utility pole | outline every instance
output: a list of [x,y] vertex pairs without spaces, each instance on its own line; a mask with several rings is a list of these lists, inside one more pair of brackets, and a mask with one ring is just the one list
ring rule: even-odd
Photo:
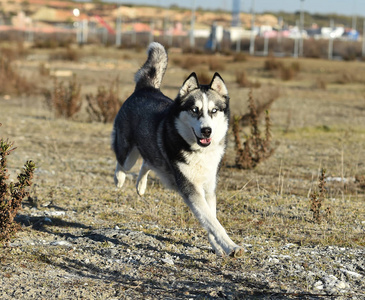
[[149,39],[149,43],[152,43],[154,40],[154,24],[153,20],[150,24],[150,32]]
[[[233,0],[232,17],[232,21],[231,26],[234,28],[241,29],[240,12],[240,8],[241,0]],[[236,52],[240,52],[241,50],[241,32],[242,31],[238,30],[238,35],[236,43]]]
[[356,9],[356,2],[357,1],[353,0],[353,7],[352,11],[353,9],[352,24],[352,29],[355,30],[356,30],[357,24],[357,17],[355,13]]
[[193,0],[192,7],[191,23],[190,34],[190,47],[193,48],[195,47],[195,39],[194,34],[195,18],[195,0]]
[[[331,60],[332,60],[333,56],[333,35],[330,33],[328,49],[328,59]],[[334,21],[332,18],[330,22],[330,27],[331,27],[333,31],[334,28]]]
[[263,56],[268,56],[268,48],[269,40],[267,32],[264,37],[264,49]]
[[362,44],[362,57],[365,57],[365,20],[363,20],[363,29]]
[[299,0],[301,1],[300,12],[300,39],[299,52],[299,56],[302,57],[303,55],[303,42],[304,24],[304,17],[303,4],[304,0]]
[[82,44],[86,44],[87,43],[88,35],[88,21],[87,19],[83,19],[82,24]]
[[[299,46],[300,32],[299,30],[299,35],[296,35],[294,41],[294,51],[293,56],[294,58],[298,58]],[[299,29],[298,19],[296,22],[296,27],[298,27]]]
[[116,46],[119,47],[122,45],[122,18],[120,10],[120,5],[118,8],[118,15],[116,21]]
[[250,51],[250,55],[254,55],[255,39],[254,29],[255,19],[255,14],[254,10],[255,4],[255,0],[252,0],[251,15],[252,13],[251,26],[250,44],[249,53]]

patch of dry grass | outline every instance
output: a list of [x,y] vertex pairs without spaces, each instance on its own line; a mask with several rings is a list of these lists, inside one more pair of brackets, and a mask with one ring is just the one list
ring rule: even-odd
[[[230,132],[226,159],[227,163],[221,170],[218,191],[218,217],[236,241],[240,243],[247,236],[260,236],[276,241],[287,241],[299,244],[344,245],[365,245],[363,232],[365,209],[363,204],[365,193],[360,179],[365,173],[364,159],[365,122],[362,85],[357,81],[346,85],[334,83],[333,73],[338,73],[346,69],[361,75],[365,73],[365,66],[351,63],[304,60],[300,62],[300,75],[287,83],[277,78],[266,78],[262,70],[263,59],[252,58],[243,62],[235,62],[234,67],[226,67],[220,72],[229,87],[232,106],[232,116],[236,113],[243,114],[247,111],[247,91],[235,84],[235,71],[243,67],[248,75],[258,77],[263,86],[257,91],[259,101],[266,97],[263,91],[281,90],[271,109],[272,132],[276,150],[270,158],[261,163],[253,170],[237,170],[229,167],[235,163],[233,136]],[[114,191],[113,178],[115,159],[109,148],[110,124],[74,122],[61,119],[52,119],[37,101],[17,100],[11,101],[1,100],[0,118],[5,125],[0,130],[20,147],[14,164],[19,164],[19,158],[36,157],[36,162],[40,169],[33,180],[37,185],[34,191],[42,204],[52,199],[54,205],[80,212],[80,222],[86,226],[127,226],[141,230],[153,230],[144,228],[143,224],[155,224],[162,228],[192,228],[204,235],[203,231],[179,196],[162,188],[158,180],[152,177],[149,181],[146,196],[138,197],[135,191],[135,178],[138,171],[138,165],[132,171],[133,177],[128,179],[122,192]],[[347,179],[346,183],[334,181],[327,183],[328,195],[327,200],[332,210],[331,218],[319,224],[313,222],[310,206],[310,195],[317,185],[318,171],[321,167],[327,169],[327,177]],[[186,73],[186,69],[174,66],[173,72],[168,68],[162,89],[167,95],[174,97]],[[95,82],[90,80],[90,73],[87,69],[77,74],[84,91],[90,91]],[[320,76],[328,83],[326,89],[312,89],[314,76]],[[119,84],[128,91],[133,91],[133,78],[122,76]],[[133,58],[139,65],[145,54],[133,54]],[[289,128],[285,131],[288,115],[291,119]],[[127,71],[132,74],[135,67],[132,63]],[[204,65],[202,58],[198,56],[197,65]],[[125,65],[117,72],[126,72]],[[286,59],[285,64],[290,64],[292,60]],[[93,76],[98,77],[101,73],[95,72]],[[177,237],[185,240],[190,236]]]

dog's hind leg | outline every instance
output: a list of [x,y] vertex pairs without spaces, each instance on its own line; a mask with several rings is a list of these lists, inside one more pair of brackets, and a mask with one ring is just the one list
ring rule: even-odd
[[136,190],[137,188],[137,192],[141,197],[145,192],[147,184],[147,180],[148,174],[150,171],[148,164],[147,165],[146,161],[143,161],[139,174],[137,181]]
[[[126,174],[126,172],[130,170],[133,167],[137,160],[139,156],[139,152],[137,148],[133,147],[132,149],[124,160],[124,162],[119,156],[115,172],[114,179],[115,185],[120,189],[123,185],[125,180]],[[120,162],[123,161],[123,163]]]
[[117,188],[121,188],[123,186],[125,179],[126,175],[123,169],[119,163],[118,161],[117,163],[114,178],[114,182],[117,187]]

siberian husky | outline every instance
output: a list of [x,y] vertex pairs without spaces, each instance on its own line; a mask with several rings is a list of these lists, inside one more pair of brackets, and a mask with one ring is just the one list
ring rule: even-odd
[[218,169],[226,147],[226,138],[229,122],[229,102],[228,91],[223,80],[219,74],[215,73],[209,85],[200,85],[195,73],[191,74],[182,85],[174,101],[164,95],[160,90],[161,82],[167,67],[167,52],[161,44],[154,42],[149,45],[147,60],[135,75],[136,88],[134,92],[123,104],[115,119],[112,135],[112,148],[116,154],[117,164],[114,179],[118,188],[122,187],[127,173],[141,155],[143,159],[136,186],[139,195],[143,195],[146,189],[148,172],[152,169],[167,187],[178,191],[201,224],[207,231],[210,244],[217,255],[240,256],[243,249],[231,240],[223,227],[216,218],[216,186]]

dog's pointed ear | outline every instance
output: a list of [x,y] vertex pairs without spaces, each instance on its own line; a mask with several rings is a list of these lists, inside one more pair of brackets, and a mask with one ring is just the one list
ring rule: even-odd
[[178,96],[179,98],[183,98],[189,93],[193,90],[199,88],[199,83],[196,75],[195,72],[194,72],[189,75],[189,76],[185,81],[179,91]]
[[219,94],[224,97],[228,97],[228,90],[221,76],[216,72],[214,75],[210,84],[210,88],[217,92]]

